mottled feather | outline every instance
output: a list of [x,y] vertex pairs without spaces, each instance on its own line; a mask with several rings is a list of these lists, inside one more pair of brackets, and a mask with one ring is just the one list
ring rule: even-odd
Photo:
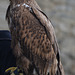
[[59,50],[56,39],[54,29],[52,25],[47,16],[43,13],[41,9],[38,5],[34,0],[10,0],[10,4],[7,10],[6,18],[8,21],[9,26],[12,38],[12,42],[11,47],[12,45],[14,56],[15,54],[16,60],[17,66],[18,66],[24,70],[26,74],[27,75],[33,75],[34,68],[36,72],[39,75],[64,75],[64,74],[62,66],[60,59]]

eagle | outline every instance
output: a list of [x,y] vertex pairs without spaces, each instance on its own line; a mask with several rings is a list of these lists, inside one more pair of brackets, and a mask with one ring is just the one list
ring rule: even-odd
[[8,23],[8,24],[11,34],[12,39],[11,44],[11,48],[13,49],[13,53],[16,59],[16,66],[20,68],[24,71],[25,75],[64,75],[64,72],[63,67],[61,63],[60,54],[58,45],[55,34],[54,29],[50,21],[46,15],[41,9],[35,0],[9,0],[10,2],[10,3],[7,9],[6,15],[6,19]]

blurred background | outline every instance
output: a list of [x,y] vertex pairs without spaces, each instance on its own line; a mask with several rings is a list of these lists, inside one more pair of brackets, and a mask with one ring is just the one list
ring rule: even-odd
[[[36,0],[39,5],[43,11],[44,11],[51,21],[55,29],[56,34],[58,43],[59,45],[60,50],[61,54],[61,58],[63,66],[65,71],[65,75],[75,75],[75,0]],[[8,6],[9,2],[8,0],[0,0],[0,30],[9,30],[7,23],[5,20],[5,16],[6,10]]]

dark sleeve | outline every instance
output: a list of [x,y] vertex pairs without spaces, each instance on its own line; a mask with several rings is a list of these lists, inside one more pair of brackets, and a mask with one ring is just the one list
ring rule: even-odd
[[11,36],[9,31],[5,30],[0,30],[0,75],[4,75],[5,70],[10,67],[15,66],[15,58],[12,52],[11,45]]

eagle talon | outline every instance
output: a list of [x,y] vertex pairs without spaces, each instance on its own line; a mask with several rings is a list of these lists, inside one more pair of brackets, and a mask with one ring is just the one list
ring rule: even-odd
[[5,72],[9,72],[9,71],[13,72],[18,68],[16,67],[11,67],[7,69],[6,68]]
[[17,67],[11,67],[5,70],[5,75],[24,75],[23,70]]

